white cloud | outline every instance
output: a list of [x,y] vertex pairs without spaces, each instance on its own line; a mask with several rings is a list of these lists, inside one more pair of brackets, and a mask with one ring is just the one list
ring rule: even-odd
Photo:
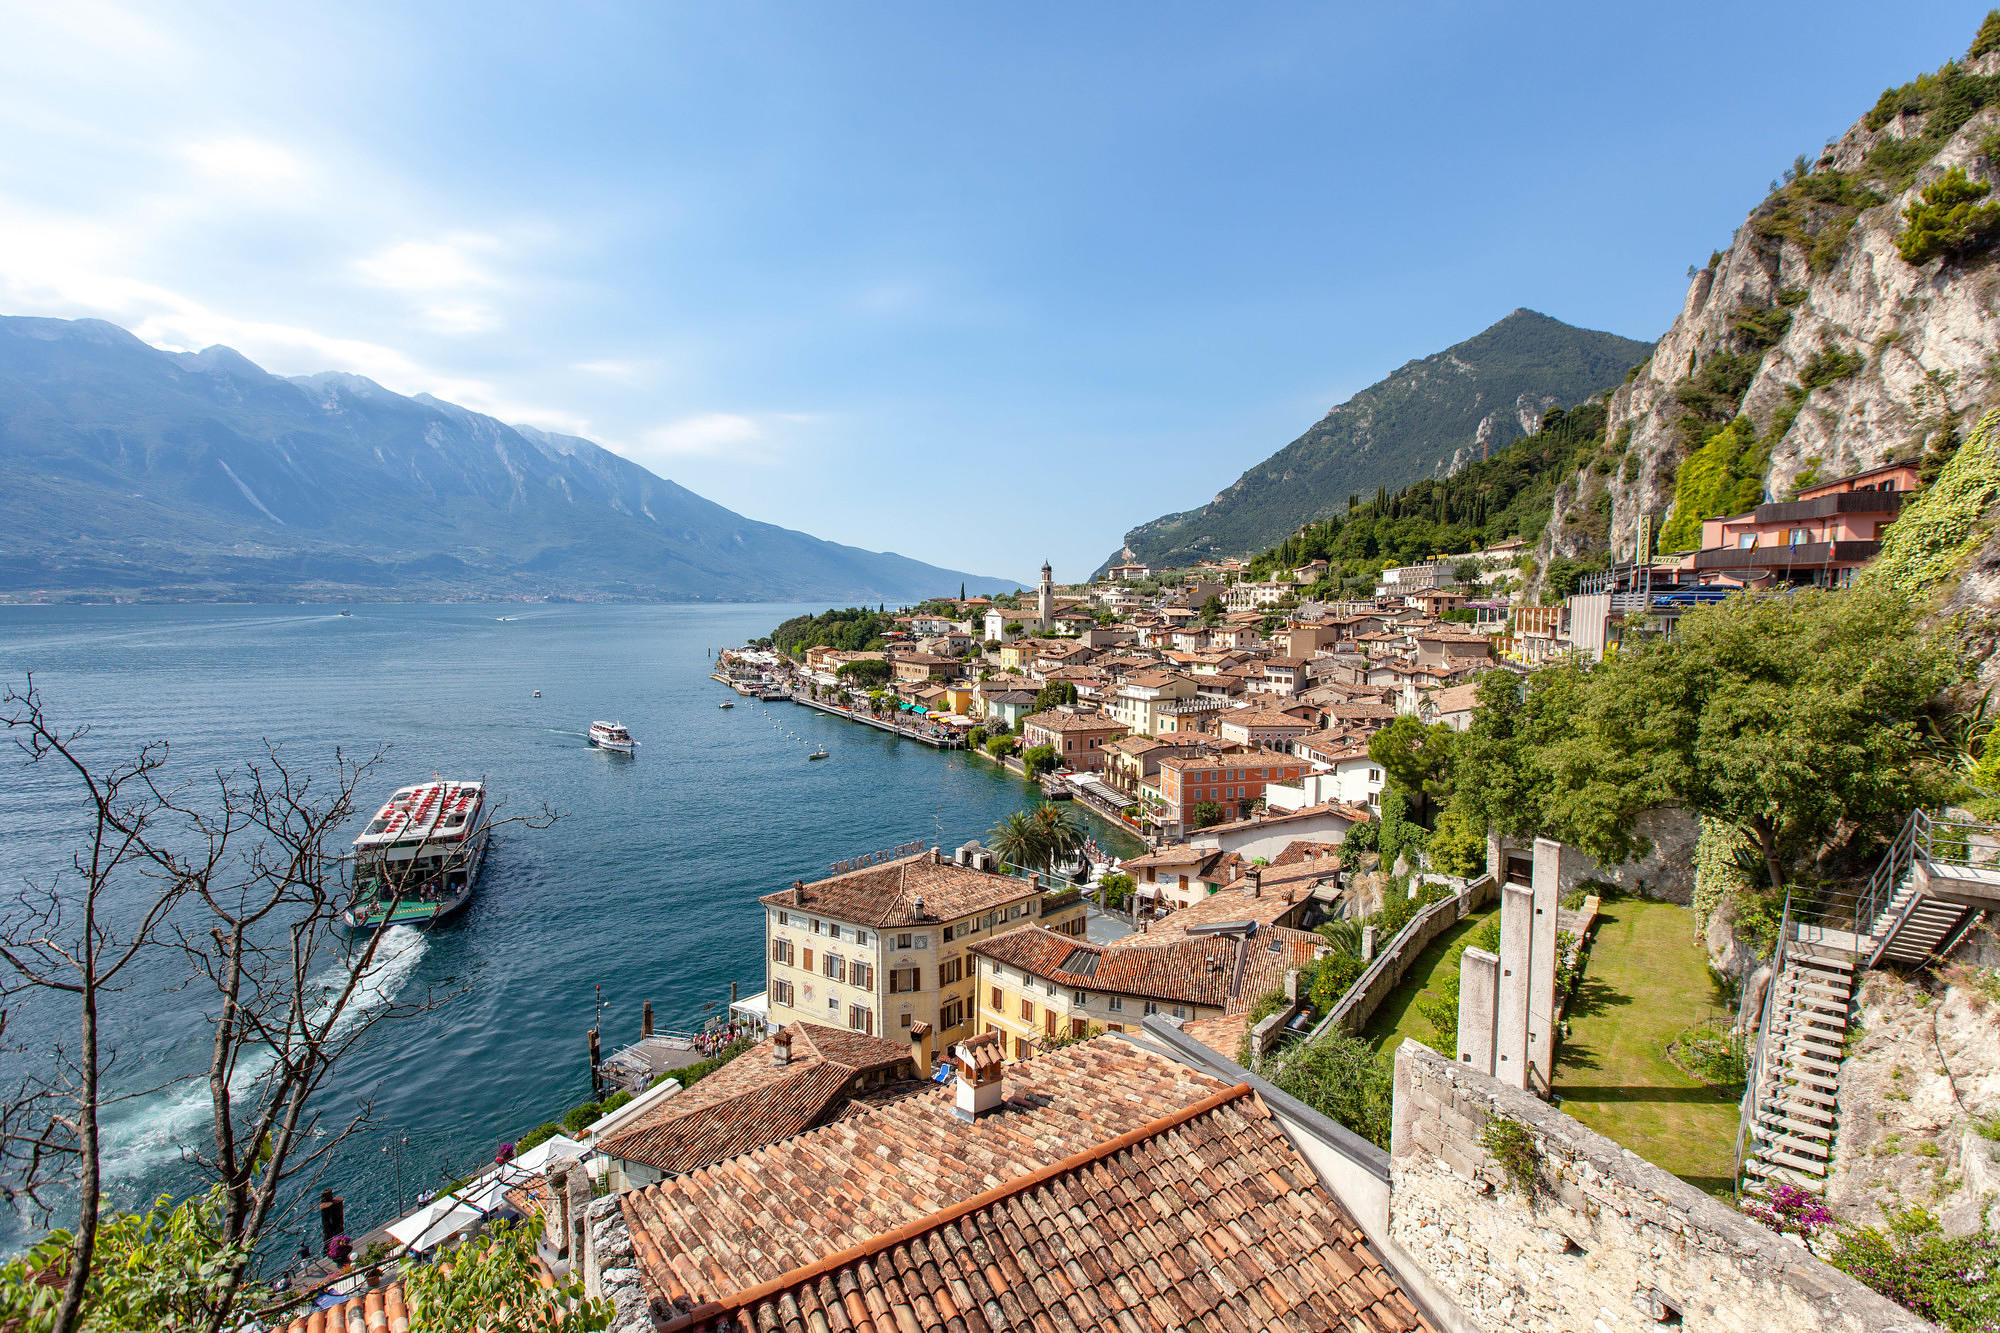
[[181,144],[179,153],[203,175],[245,192],[256,194],[275,194],[293,189],[306,180],[308,173],[304,163],[293,153],[279,144],[252,137],[239,135]]
[[437,241],[405,241],[354,262],[354,271],[370,284],[395,291],[428,293],[498,288],[501,281],[474,255],[495,253],[500,247],[494,238],[461,232]]
[[616,382],[628,384],[638,384],[651,370],[650,364],[644,362],[610,359],[572,363],[571,369],[581,373]]
[[642,439],[646,452],[675,457],[712,457],[732,454],[740,457],[762,452],[763,431],[753,418],[741,414],[714,412],[687,417],[647,431]]

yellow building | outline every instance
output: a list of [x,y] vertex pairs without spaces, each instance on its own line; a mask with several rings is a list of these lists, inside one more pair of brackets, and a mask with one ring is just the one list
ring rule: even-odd
[[767,938],[766,1020],[774,1028],[799,1020],[895,1038],[920,1020],[932,1024],[941,1045],[973,1035],[975,964],[967,952],[971,945],[1029,925],[1070,939],[1083,936],[1086,908],[1077,890],[1048,893],[1033,881],[995,872],[998,860],[973,843],[948,858],[935,848],[763,896]]
[[1086,1036],[1094,1028],[1121,1033],[1156,1013],[1185,1021],[1247,1011],[1261,996],[1284,985],[1286,972],[1308,966],[1331,947],[1315,933],[1264,925],[1240,933],[1182,934],[1156,941],[1137,934],[1103,947],[1047,930],[1030,928],[975,942],[969,950],[977,966],[977,1032],[999,1034],[1009,1060],[1026,1059],[1051,1041]]

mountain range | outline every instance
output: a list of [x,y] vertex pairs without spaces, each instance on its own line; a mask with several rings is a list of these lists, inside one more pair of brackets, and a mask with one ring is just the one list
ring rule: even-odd
[[1017,585],[1019,581],[938,568],[903,556],[857,549],[743,517],[585,439],[505,423],[423,394],[406,398],[362,377],[332,372],[290,379],[270,374],[226,346],[189,354],[159,350],[109,322],[0,317],[0,598],[133,596],[195,599],[575,597],[595,599],[900,601]]
[[1477,335],[1431,356],[1409,362],[1334,408],[1296,440],[1242,474],[1236,482],[1201,507],[1155,519],[1130,531],[1106,565],[1134,560],[1158,567],[1184,566],[1207,557],[1245,555],[1264,550],[1313,520],[1346,510],[1350,494],[1370,499],[1379,487],[1393,491],[1426,476],[1440,476],[1534,431],[1549,407],[1568,407],[1617,384],[1652,351],[1650,344],[1609,333],[1580,329],[1534,311],[1518,309]]

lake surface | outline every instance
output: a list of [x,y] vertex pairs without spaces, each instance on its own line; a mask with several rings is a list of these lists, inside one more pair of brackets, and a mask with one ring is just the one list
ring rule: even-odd
[[[332,1110],[372,1101],[376,1128],[345,1145],[327,1181],[346,1197],[355,1234],[393,1214],[400,1180],[405,1200],[490,1160],[497,1144],[589,1097],[586,1037],[601,986],[605,1053],[638,1036],[641,1002],[651,1000],[660,1026],[689,1027],[726,1007],[732,981],[747,995],[763,989],[761,894],[828,873],[829,863],[922,838],[954,846],[1040,797],[995,767],[785,703],[717,707],[731,693],[707,678],[712,649],[742,643],[806,608],[787,606],[368,606],[347,617],[316,607],[0,607],[0,678],[18,686],[31,670],[57,722],[92,726],[85,751],[106,762],[152,739],[172,742],[174,770],[190,776],[259,758],[265,739],[282,744],[287,761],[327,771],[336,752],[390,754],[357,800],[365,818],[394,787],[432,775],[485,779],[507,815],[553,806],[562,818],[546,831],[509,826],[496,835],[474,902],[434,932],[397,931],[377,980],[379,1002],[434,986],[465,991],[435,1011],[377,1030],[340,1073]],[[120,1086],[147,1087],[202,1067],[208,1030],[175,960],[159,959],[117,1002]],[[109,1186],[126,1205],[189,1184],[182,1146],[206,1132],[205,1094],[183,1087],[141,1099],[116,1114],[106,1137]],[[52,770],[0,764],[0,889],[54,873],[73,849],[80,804]],[[584,733],[593,718],[622,720],[642,744],[632,759],[590,749]],[[43,1008],[29,1007],[8,1029],[35,1054],[69,1031]],[[1077,807],[1107,846],[1135,846]],[[807,763],[817,745],[832,758]]]

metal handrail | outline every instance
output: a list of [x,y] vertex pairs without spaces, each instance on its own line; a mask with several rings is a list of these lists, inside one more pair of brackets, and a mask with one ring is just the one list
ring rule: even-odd
[[1740,1188],[1749,1131],[1763,1097],[1763,1080],[1770,1026],[1777,1001],[1778,984],[1786,965],[1792,933],[1792,894],[1788,889],[1773,957],[1772,973],[1767,985],[1758,1034],[1747,1071],[1745,1094],[1739,1110],[1739,1126],[1735,1148],[1734,1178]]

